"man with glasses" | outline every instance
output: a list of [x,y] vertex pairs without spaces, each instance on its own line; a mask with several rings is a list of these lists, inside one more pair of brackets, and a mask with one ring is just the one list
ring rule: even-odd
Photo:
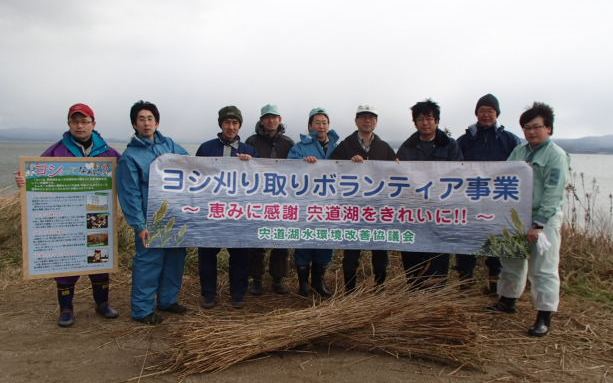
[[561,238],[560,233],[563,215],[562,207],[564,202],[565,187],[568,179],[570,158],[564,150],[549,139],[553,133],[554,114],[552,108],[546,104],[536,102],[521,115],[519,122],[522,127],[527,144],[516,147],[509,157],[508,161],[526,161],[533,169],[532,223],[527,235],[531,251],[529,259],[511,258],[501,258],[502,270],[498,286],[499,301],[489,309],[509,313],[516,313],[515,301],[523,294],[527,277],[530,281],[533,303],[538,311],[535,323],[528,331],[529,335],[539,337],[546,335],[551,328],[551,316],[558,308],[560,283],[558,269]]
[[[379,160],[394,161],[396,156],[391,146],[374,134],[378,119],[378,112],[374,106],[370,105],[360,105],[357,109],[355,119],[357,130],[340,143],[331,155],[331,159],[340,160],[350,160],[354,162],[359,163],[369,160]],[[360,250],[348,249],[344,251],[343,261],[343,269],[345,288],[346,293],[350,293],[355,291],[357,271],[361,254]],[[388,262],[388,253],[384,250],[372,250],[372,256],[371,260],[375,282],[377,286],[382,285],[386,278],[386,273]]]
[[[50,147],[41,154],[42,157],[112,157],[119,158],[120,154],[106,143],[102,137],[95,129],[96,123],[93,109],[84,103],[77,103],[70,107],[68,113],[68,124],[69,130],[64,133],[62,139]],[[75,320],[73,304],[75,285],[81,276],[66,276],[55,278],[57,287],[57,296],[60,312],[57,324],[61,327],[68,327],[73,325]],[[104,273],[88,275],[92,285],[93,297],[96,305],[95,309],[96,313],[107,319],[117,318],[119,314],[109,303],[109,273]],[[18,172],[16,176],[17,187],[24,187],[26,178]]]
[[[440,109],[438,105],[428,98],[426,101],[416,103],[411,109],[413,121],[417,130],[398,148],[397,157],[399,161],[461,161],[463,157],[457,142],[438,128],[440,117]],[[411,252],[401,251],[402,259],[404,269],[408,282],[413,284],[418,288],[443,285],[447,280],[449,265],[449,254],[436,254],[424,252]]]
[[[512,133],[505,130],[504,126],[498,124],[497,119],[500,114],[499,102],[495,96],[489,93],[479,98],[474,111],[478,121],[466,129],[466,133],[457,139],[465,161],[505,161],[516,146],[521,143],[520,139]],[[462,284],[462,288],[468,288],[472,285],[476,263],[476,256],[467,254],[457,254],[456,259],[456,267],[461,281],[466,282]],[[501,267],[498,257],[487,257],[485,263],[488,269],[488,284],[485,290],[487,294],[496,294],[496,286]]]

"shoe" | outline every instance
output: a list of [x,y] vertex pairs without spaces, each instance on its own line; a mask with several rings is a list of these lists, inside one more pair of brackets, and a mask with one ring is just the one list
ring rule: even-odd
[[286,286],[285,286],[282,278],[278,278],[273,281],[272,287],[274,292],[281,295],[284,295],[289,293],[289,291]]
[[308,297],[309,293],[309,287],[308,283],[309,273],[309,266],[307,265],[303,265],[301,266],[297,266],[297,272],[299,284],[298,294],[304,297]]
[[261,296],[263,293],[262,280],[260,279],[253,279],[251,285],[249,289],[250,294],[254,295],[255,296]]
[[159,307],[157,308],[161,311],[172,313],[175,314],[183,314],[187,312],[187,308],[184,306],[178,303],[174,303],[165,308]]
[[74,323],[74,314],[72,309],[62,309],[62,310],[58,319],[58,326],[63,327],[69,327],[73,325]]
[[528,332],[530,336],[537,337],[541,337],[547,335],[551,326],[551,319],[552,311],[538,311],[537,317],[535,322],[533,326],[529,328]]
[[205,309],[210,309],[216,306],[217,304],[215,297],[207,297],[201,296],[200,299],[200,306]]
[[131,318],[135,321],[148,325],[157,325],[163,322],[163,318],[158,314],[155,312],[152,313],[142,318]]
[[241,309],[244,307],[245,303],[243,300],[237,300],[239,299],[234,300],[234,298],[231,302],[231,306],[235,309]]
[[114,319],[118,317],[119,315],[118,311],[111,307],[108,303],[109,302],[104,302],[98,305],[97,305],[95,309],[96,313],[103,317],[107,319]]
[[516,300],[515,298],[500,297],[500,299],[493,305],[487,307],[487,310],[498,312],[502,312],[506,313],[513,314],[517,313],[517,309],[515,304]]

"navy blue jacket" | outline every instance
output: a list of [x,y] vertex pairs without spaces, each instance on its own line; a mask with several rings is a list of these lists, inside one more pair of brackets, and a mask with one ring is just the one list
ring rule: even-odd
[[[219,137],[205,142],[201,144],[197,151],[195,155],[197,156],[212,157],[223,157],[224,146],[229,145]],[[254,157],[258,157],[256,150],[253,146],[245,144],[239,141],[239,145],[238,150],[231,146],[231,156],[234,157],[238,156],[238,154],[248,154]]]
[[470,126],[466,129],[466,133],[458,138],[458,143],[466,161],[502,161],[506,160],[517,145],[521,144],[521,140],[511,132],[505,131],[504,126],[499,126],[483,129],[474,124]]
[[463,157],[457,142],[439,129],[437,129],[434,141],[434,147],[430,155],[426,155],[422,147],[422,142],[419,138],[419,133],[417,132],[412,135],[402,144],[398,150],[397,155],[398,160],[403,161],[462,161]]

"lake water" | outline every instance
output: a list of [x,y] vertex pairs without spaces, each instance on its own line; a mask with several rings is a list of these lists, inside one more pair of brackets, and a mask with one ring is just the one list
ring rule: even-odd
[[[571,154],[571,166],[576,178],[579,194],[591,193],[593,189],[592,184],[595,181],[599,191],[596,202],[599,210],[609,214],[610,204],[609,196],[613,191],[613,172],[611,168],[613,164],[613,155],[589,154]],[[15,142],[0,142],[0,195],[7,195],[13,193],[17,190],[14,184],[14,172],[18,167],[18,156],[39,156],[51,143]],[[200,144],[182,144],[191,155],[195,153]],[[109,143],[120,152],[125,149],[126,143]],[[580,174],[583,174],[585,189],[581,185]]]

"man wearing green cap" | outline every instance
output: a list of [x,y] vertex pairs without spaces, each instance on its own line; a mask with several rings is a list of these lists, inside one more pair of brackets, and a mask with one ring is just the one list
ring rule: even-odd
[[[282,122],[282,118],[276,105],[268,104],[261,108],[261,116],[255,127],[255,134],[251,136],[246,140],[246,144],[254,146],[260,158],[265,158],[286,159],[289,151],[294,144],[293,140],[284,134],[285,128]],[[272,249],[270,254],[269,263],[269,272],[273,279],[273,290],[279,294],[287,294],[289,291],[284,284],[283,278],[287,276],[288,270],[288,249]],[[254,295],[262,295],[262,280],[265,268],[264,263],[266,249],[252,249],[250,257],[249,274],[253,281],[250,291]]]

